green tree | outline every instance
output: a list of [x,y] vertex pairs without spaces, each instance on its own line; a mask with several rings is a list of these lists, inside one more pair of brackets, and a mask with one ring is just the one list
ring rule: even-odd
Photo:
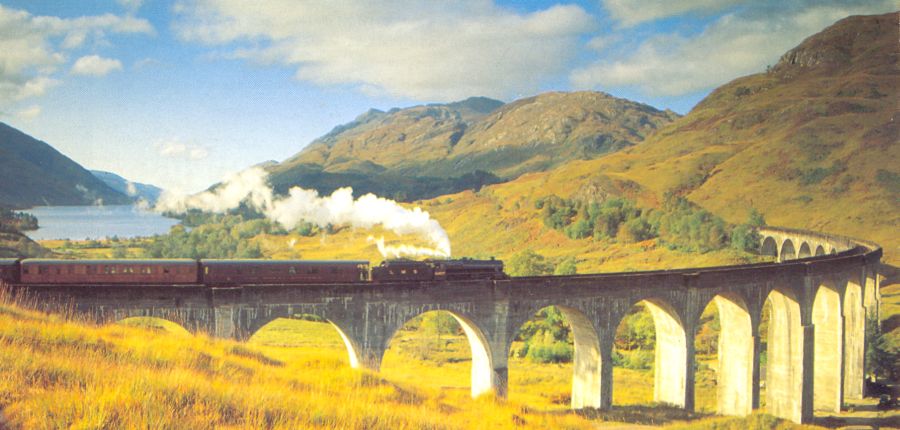
[[117,259],[123,259],[128,258],[129,253],[127,248],[125,244],[119,243],[115,243],[112,247],[112,258]]
[[439,342],[442,335],[448,335],[457,334],[461,329],[461,327],[453,316],[447,312],[437,311],[439,312],[431,312],[424,314],[421,321],[420,328],[430,337],[436,338]]
[[509,261],[507,265],[507,273],[513,276],[527,276],[548,275],[552,273],[554,268],[552,263],[548,262],[545,257],[531,250],[526,250],[514,255]]
[[554,270],[554,275],[573,275],[577,273],[576,260],[574,257],[568,257],[558,264]]
[[900,340],[899,336],[893,333],[900,331],[900,329],[896,329],[892,332],[886,333],[882,333],[878,326],[877,318],[872,317],[867,320],[867,327],[866,334],[867,338],[866,363],[867,366],[866,373],[881,378],[887,378],[894,382],[900,381]]
[[748,225],[751,227],[762,227],[766,225],[766,222],[763,215],[754,208],[752,206],[748,215]]

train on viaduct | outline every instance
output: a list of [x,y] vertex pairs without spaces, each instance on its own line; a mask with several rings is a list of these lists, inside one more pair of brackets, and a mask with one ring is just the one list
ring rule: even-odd
[[809,422],[817,410],[838,411],[845,400],[863,397],[866,319],[878,317],[881,248],[874,243],[815,232],[768,227],[760,229],[762,253],[774,256],[774,262],[747,265],[639,272],[537,277],[475,276],[433,276],[417,279],[381,277],[380,282],[359,282],[356,262],[348,265],[347,282],[288,284],[268,281],[263,277],[246,277],[230,282],[146,282],[111,284],[88,279],[68,283],[14,282],[8,287],[32,296],[36,305],[50,311],[62,308],[99,323],[140,316],[171,320],[194,332],[206,332],[217,337],[244,340],[273,320],[301,314],[315,314],[332,324],[344,341],[351,366],[377,370],[393,336],[407,321],[427,311],[447,311],[461,324],[471,349],[471,394],[475,396],[490,392],[502,397],[507,394],[507,365],[511,344],[519,328],[544,307],[557,306],[573,329],[574,344],[571,408],[611,408],[613,391],[612,356],[616,327],[635,303],[643,303],[652,313],[656,335],[654,382],[654,401],[693,410],[694,402],[695,335],[704,308],[714,302],[722,325],[718,343],[717,412],[726,415],[745,415],[760,407],[761,354],[760,325],[764,304],[772,304],[767,334],[765,408],[768,413],[798,422]]

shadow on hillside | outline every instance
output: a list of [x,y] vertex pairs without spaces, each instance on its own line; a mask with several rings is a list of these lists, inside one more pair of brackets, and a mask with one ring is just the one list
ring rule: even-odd
[[578,411],[578,414],[588,419],[648,425],[661,425],[676,421],[680,421],[693,420],[707,417],[712,415],[696,412],[690,412],[676,407],[664,405],[634,405],[632,406],[614,406],[608,410],[601,410],[590,408]]

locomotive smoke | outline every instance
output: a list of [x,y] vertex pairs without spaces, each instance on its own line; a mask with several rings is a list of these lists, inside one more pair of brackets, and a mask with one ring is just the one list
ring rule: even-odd
[[157,211],[170,211],[182,213],[192,208],[210,212],[221,212],[238,207],[243,201],[264,213],[270,219],[290,230],[303,222],[313,223],[324,229],[328,225],[345,225],[368,229],[378,225],[399,235],[417,235],[427,240],[433,247],[429,248],[406,245],[398,246],[385,245],[384,239],[369,238],[369,242],[374,242],[383,256],[426,256],[449,257],[451,253],[449,237],[439,223],[418,207],[408,209],[391,200],[369,194],[353,199],[352,188],[347,187],[336,190],[329,196],[320,196],[317,191],[294,187],[290,189],[287,197],[276,197],[266,181],[267,174],[261,167],[253,167],[228,177],[217,188],[192,195],[182,195],[166,192],[161,196],[156,206]]

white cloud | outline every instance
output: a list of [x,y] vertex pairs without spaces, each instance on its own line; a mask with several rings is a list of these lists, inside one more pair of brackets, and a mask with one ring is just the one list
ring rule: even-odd
[[159,155],[169,158],[180,158],[192,160],[200,160],[209,157],[209,151],[206,147],[189,143],[185,143],[176,138],[167,140],[159,141],[153,145],[156,149]]
[[593,18],[578,6],[555,6],[531,13],[518,13],[498,6],[488,0],[471,0],[455,2],[414,1],[400,2],[358,1],[315,2],[311,1],[276,0],[262,3],[224,0],[195,0],[179,3],[175,9],[182,17],[176,26],[180,36],[187,40],[229,47],[235,57],[296,67],[298,79],[322,85],[355,85],[360,91],[426,100],[450,100],[475,95],[502,97],[536,90],[544,80],[566,70],[569,62],[577,53],[579,36],[593,29]]
[[676,16],[695,11],[699,11],[703,13],[713,13],[731,6],[743,3],[749,3],[753,1],[741,0],[643,0],[639,1],[631,0],[604,0],[603,5],[613,18],[626,26],[631,26],[644,22]]
[[133,14],[135,12],[143,5],[143,0],[116,0],[116,2]]
[[72,67],[71,72],[73,74],[99,77],[104,76],[113,71],[122,69],[122,64],[119,60],[106,58],[95,55],[90,55],[79,58]]
[[67,60],[67,51],[81,46],[89,40],[103,42],[108,34],[152,34],[154,30],[148,21],[132,17],[121,17],[109,14],[66,19],[49,16],[34,16],[24,11],[13,9],[0,5],[0,108],[25,99],[42,95],[51,87],[61,82],[54,75]]
[[831,4],[820,2],[801,7],[786,2],[766,4],[754,3],[757,7],[747,6],[736,12],[723,15],[697,35],[690,37],[673,34],[658,35],[643,42],[637,49],[617,57],[606,58],[594,64],[574,70],[570,76],[573,85],[580,88],[598,88],[632,87],[649,96],[678,96],[711,89],[743,75],[762,72],[766,66],[774,64],[783,53],[797,45],[805,38],[848,15],[881,13],[893,10],[892,0],[875,2],[861,2],[857,5],[850,2],[838,2]]
[[27,108],[21,110],[16,113],[17,117],[24,120],[30,120],[40,116],[42,110],[40,106],[34,105]]

